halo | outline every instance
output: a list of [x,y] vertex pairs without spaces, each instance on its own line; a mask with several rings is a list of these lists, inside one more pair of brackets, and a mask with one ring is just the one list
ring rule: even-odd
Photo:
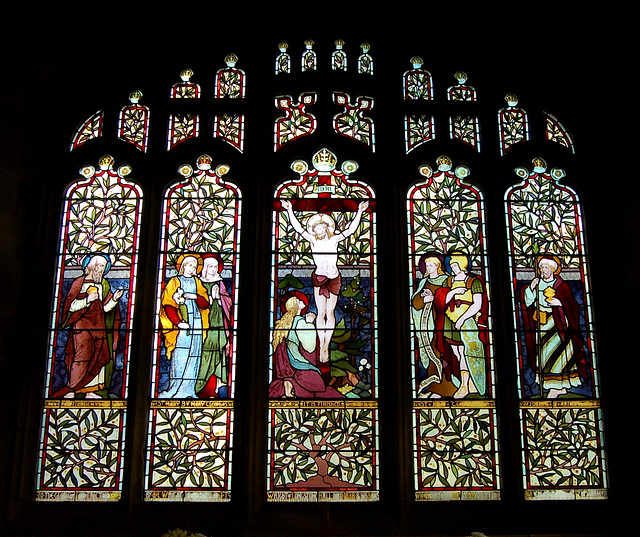
[[213,258],[217,260],[218,264],[218,273],[221,273],[224,267],[224,263],[222,258],[220,254],[216,253],[204,253],[206,254],[202,254],[202,265],[204,264],[204,260],[208,259],[209,258]]
[[286,303],[290,298],[294,296],[303,301],[305,306],[298,314],[303,315],[308,311],[309,303],[309,299],[307,295],[302,292],[298,290],[291,290],[281,296],[280,301],[280,308],[283,313],[286,312]]
[[312,233],[313,228],[319,223],[325,223],[331,235],[335,234],[335,222],[333,218],[329,215],[324,213],[316,213],[309,218],[306,225],[308,233]]
[[444,256],[440,252],[436,251],[428,251],[421,256],[418,263],[418,267],[423,277],[426,273],[426,259],[431,258],[435,258],[439,259],[443,268],[444,268]]
[[82,262],[82,267],[84,271],[91,260],[95,257],[99,256],[104,258],[107,262],[105,267],[104,274],[108,272],[112,265],[111,257],[107,254],[97,253],[93,253],[86,256],[85,257]]
[[553,260],[556,264],[556,268],[554,271],[554,275],[558,275],[561,271],[562,267],[562,263],[558,257],[552,254],[542,254],[537,257],[536,263],[536,267],[539,271],[539,263],[544,259]]
[[182,262],[188,257],[192,257],[196,259],[197,263],[196,272],[200,272],[202,267],[203,262],[202,258],[199,254],[188,253],[182,254],[177,258],[175,265],[178,272],[180,274]]
[[452,274],[451,265],[451,259],[454,257],[462,257],[466,259],[467,263],[466,267],[465,272],[470,272],[472,267],[471,259],[469,255],[462,252],[452,252],[445,257],[444,262],[444,269],[448,274]]

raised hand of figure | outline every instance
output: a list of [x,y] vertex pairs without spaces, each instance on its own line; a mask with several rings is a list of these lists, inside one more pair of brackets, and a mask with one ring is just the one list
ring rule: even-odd
[[281,204],[284,209],[288,211],[289,210],[292,208],[292,203],[288,200],[281,200]]
[[530,287],[533,291],[536,288],[539,282],[539,278],[535,277],[530,283]]
[[358,211],[363,212],[369,207],[369,202],[370,201],[366,200],[361,202],[360,203],[358,207]]
[[116,290],[113,296],[114,300],[119,300],[122,296],[124,292],[124,290],[123,289],[119,289],[117,290]]

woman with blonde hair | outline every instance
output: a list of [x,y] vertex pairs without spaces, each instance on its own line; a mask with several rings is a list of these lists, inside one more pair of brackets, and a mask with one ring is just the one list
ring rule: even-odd
[[314,324],[315,314],[307,311],[308,305],[308,298],[300,292],[293,292],[286,300],[284,304],[284,313],[275,323],[272,339],[274,379],[270,386],[269,393],[270,397],[301,398],[342,398],[343,396],[334,388],[326,386],[320,370],[317,366],[317,334]]
[[161,298],[160,322],[164,339],[167,359],[170,361],[169,386],[159,394],[159,398],[196,398],[195,386],[197,381],[202,352],[203,337],[208,326],[209,295],[196,274],[201,264],[200,256],[188,254],[179,257],[176,263],[178,274],[170,279],[163,290]]
[[444,299],[445,308],[444,329],[444,336],[454,355],[453,382],[459,387],[452,397],[461,399],[475,393],[484,396],[487,388],[486,379],[486,356],[487,305],[484,285],[479,277],[469,272],[471,262],[468,255],[460,253],[453,253],[445,259],[445,265],[450,275],[444,285],[446,292]]

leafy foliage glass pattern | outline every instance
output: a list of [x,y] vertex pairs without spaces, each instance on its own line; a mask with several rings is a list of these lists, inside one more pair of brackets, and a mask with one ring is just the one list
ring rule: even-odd
[[[603,440],[597,369],[595,361],[595,334],[593,328],[580,202],[575,191],[559,182],[565,175],[564,169],[554,168],[549,171],[543,159],[534,159],[533,172],[521,166],[515,173],[523,182],[507,190],[505,197],[508,227],[516,335],[515,341],[519,359],[519,380],[521,403],[521,424],[523,439],[523,477],[526,497],[530,499],[606,498],[607,474]],[[586,354],[587,377],[581,379],[581,384],[572,388],[560,399],[549,399],[546,390],[541,400],[539,378],[531,372],[520,300],[521,289],[537,276],[538,256],[554,256],[560,263],[560,276],[571,288],[579,308],[579,330]]]
[[[412,326],[412,340],[414,387],[414,413],[415,424],[414,449],[416,500],[454,499],[475,490],[475,495],[467,495],[467,499],[499,499],[500,481],[495,404],[491,399],[493,391],[493,359],[490,343],[487,348],[487,394],[484,401],[459,399],[452,403],[442,400],[424,401],[420,386],[421,379],[417,375],[420,347],[417,342],[419,326]],[[484,223],[484,204],[480,190],[464,180],[470,171],[465,167],[459,167],[452,173],[449,158],[439,157],[438,171],[425,164],[421,171],[427,180],[410,188],[407,200],[410,265],[414,290],[424,275],[418,272],[421,256],[462,252],[469,256],[473,273],[479,275],[485,283],[487,300],[489,296]]]
[[154,429],[151,436],[155,439],[152,448],[153,454],[150,472],[151,496],[157,496],[157,492],[166,489],[173,490],[185,488],[215,490],[226,492],[230,490],[230,441],[232,417],[230,408],[159,408],[154,411],[152,422]]
[[[168,365],[161,338],[158,332],[156,360],[153,373],[152,406],[147,451],[147,469],[145,499],[152,501],[230,501],[233,406],[233,378],[235,349],[230,350],[226,398],[217,400],[201,399],[189,401],[159,398]],[[241,195],[239,189],[231,182],[222,179],[229,169],[225,164],[211,170],[211,157],[203,154],[198,160],[198,169],[194,171],[190,165],[184,165],[178,170],[184,177],[166,190],[163,222],[159,296],[163,285],[170,277],[178,259],[183,254],[216,254],[221,257],[224,268],[221,274],[225,285],[232,299],[230,327],[230,341],[236,341],[236,307],[237,277],[239,257]]]
[[[330,346],[330,374],[332,384],[346,399],[274,399],[270,400],[268,494],[272,501],[366,501],[378,499],[377,462],[377,421],[375,343],[375,213],[365,211],[355,232],[338,245],[338,266],[343,277],[336,310],[336,324]],[[353,218],[359,202],[373,197],[370,189],[363,183],[336,169],[329,171],[310,170],[298,163],[301,168],[299,178],[285,181],[276,188],[274,211],[274,288],[272,292],[272,326],[279,314],[281,297],[293,290],[300,291],[310,297],[310,307],[313,307],[313,293],[310,276],[314,263],[308,242],[294,232],[286,211],[281,209],[279,199],[296,201],[295,212],[303,228],[311,215],[328,208],[338,230],[345,229]]]
[[[83,490],[119,491],[121,486],[123,442],[122,428],[125,416],[121,408],[50,408],[46,414],[46,433],[42,447],[43,455],[38,488],[41,492],[56,490],[78,491]],[[108,499],[118,499],[118,494]]]
[[67,370],[64,364],[64,349],[69,331],[61,328],[63,320],[59,318],[68,288],[83,273],[82,264],[87,255],[100,254],[110,257],[111,269],[106,276],[115,286],[127,290],[120,302],[121,325],[114,328],[121,333],[120,343],[113,357],[114,373],[109,396],[116,399],[45,399],[37,489],[38,499],[75,500],[81,497],[89,501],[117,500],[120,493],[124,443],[123,428],[125,423],[129,345],[129,331],[133,315],[137,257],[142,195],[138,187],[124,178],[132,171],[127,164],[113,171],[114,158],[106,155],[100,159],[100,169],[86,165],[80,172],[82,177],[70,186],[65,197],[61,230],[57,284],[50,336],[51,344],[45,393],[49,397],[67,382]]
[[77,129],[72,138],[71,145],[71,151],[83,145],[87,142],[102,136],[104,112],[101,109],[87,118]]
[[417,497],[428,499],[429,492],[450,491],[493,490],[498,479],[498,469],[495,461],[497,448],[495,408],[453,408],[434,405],[434,408],[416,410],[417,433],[416,458],[416,490],[420,492]]

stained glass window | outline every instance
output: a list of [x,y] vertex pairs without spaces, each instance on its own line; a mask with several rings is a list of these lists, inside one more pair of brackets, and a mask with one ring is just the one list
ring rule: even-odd
[[437,162],[437,171],[425,164],[420,171],[426,179],[410,188],[407,199],[412,322],[411,335],[412,351],[414,459],[415,496],[417,500],[498,499],[500,487],[495,396],[495,383],[484,203],[480,189],[466,180],[471,171],[465,166],[459,166],[452,172],[452,161],[442,155]]
[[[167,145],[167,149],[170,150],[178,144],[199,135],[200,118],[198,114],[188,112],[182,113],[170,114],[169,121]],[[171,99],[196,99],[200,98],[201,90],[199,85],[191,82],[190,80],[194,73],[191,69],[187,68],[182,71],[180,75],[182,82],[174,84],[171,89],[170,95]]]
[[149,123],[150,111],[148,107],[139,104],[139,101],[142,97],[142,92],[137,90],[132,92],[129,96],[131,104],[122,108],[120,112],[118,126],[118,137],[123,140],[128,142],[141,151],[146,153],[149,133]]
[[607,475],[604,452],[598,376],[587,257],[585,247],[581,206],[576,191],[559,183],[565,176],[564,170],[555,167],[549,171],[543,158],[535,158],[532,171],[520,166],[515,172],[522,181],[508,190],[505,197],[510,254],[510,265],[519,378],[520,413],[523,453],[523,485],[527,499],[569,499],[606,497]]
[[167,189],[164,203],[158,287],[156,348],[152,379],[152,389],[146,457],[145,499],[159,501],[226,501],[230,500],[231,462],[233,434],[235,364],[241,197],[237,186],[223,179],[229,168],[222,164],[212,170],[212,157],[201,155],[196,171],[188,164],[178,170],[183,177]]
[[529,140],[529,122],[528,115],[525,110],[517,107],[518,97],[512,93],[508,93],[505,98],[508,107],[499,110],[498,115],[499,142],[501,156],[515,145]]
[[[480,127],[479,120],[476,116],[462,115],[453,115],[449,117],[450,138],[461,141],[480,152]],[[458,84],[447,89],[447,97],[449,101],[468,102],[477,102],[477,93],[475,88],[466,84],[467,76],[464,72],[458,71],[455,75]]]
[[116,501],[121,497],[124,453],[124,427],[126,421],[131,328],[133,316],[142,194],[135,184],[125,179],[131,170],[127,164],[113,170],[114,159],[108,154],[100,159],[99,170],[87,165],[80,171],[81,177],[68,188],[64,201],[53,311],[51,319],[49,355],[40,441],[36,499],[62,501]]
[[575,148],[573,138],[569,131],[565,127],[553,114],[546,112],[544,113],[546,128],[546,134],[547,140],[557,143],[565,147],[575,154]]
[[104,114],[103,110],[99,110],[87,118],[85,120],[75,131],[70,144],[70,150],[74,150],[83,145],[88,141],[102,136]]
[[336,155],[324,148],[313,156],[311,169],[305,161],[297,161],[291,166],[297,176],[276,187],[273,214],[273,262],[271,304],[271,340],[268,435],[268,500],[273,501],[370,501],[379,499],[378,450],[376,269],[375,250],[375,209],[372,189],[363,182],[350,177],[359,168],[354,161],[345,161],[338,170]]
[[245,97],[246,79],[244,71],[236,67],[238,58],[235,54],[231,53],[225,57],[226,68],[221,69],[216,73],[215,82],[215,98],[227,98],[236,99]]
[[372,57],[369,53],[371,46],[366,42],[361,44],[362,53],[358,59],[358,72],[362,74],[366,74],[373,75],[373,61]]
[[334,92],[333,97],[334,103],[343,107],[343,111],[335,116],[333,121],[335,131],[340,134],[358,141],[375,150],[374,124],[372,119],[364,115],[365,112],[373,108],[374,99],[366,96],[359,96],[355,98],[355,103],[351,103],[351,98],[348,94],[341,92]]
[[238,114],[222,114],[215,116],[213,129],[214,137],[224,141],[237,149],[241,152],[244,150],[244,115]]
[[280,74],[289,73],[291,72],[291,59],[289,54],[287,53],[288,45],[286,42],[281,42],[278,47],[280,52],[276,59],[275,70],[276,75]]
[[201,93],[201,89],[199,84],[194,83],[190,80],[194,73],[190,68],[186,68],[181,72],[180,77],[182,82],[174,84],[171,89],[170,97],[174,99],[195,99],[200,98]]
[[408,154],[411,151],[421,144],[431,141],[435,139],[435,121],[433,116],[423,115],[409,115],[405,117],[405,149]]
[[403,80],[404,99],[409,100],[416,100],[420,99],[429,100],[433,100],[433,89],[432,76],[429,71],[422,69],[423,61],[420,57],[416,56],[411,58],[412,69],[404,73]]
[[317,57],[316,53],[313,49],[314,44],[312,40],[306,40],[304,44],[305,44],[305,50],[302,55],[301,60],[302,64],[301,67],[302,71],[311,71],[316,70],[317,66]]
[[336,49],[332,54],[331,59],[331,66],[333,70],[347,71],[347,58],[346,54],[343,49],[344,45],[344,41],[341,39],[339,39],[334,42]]
[[[274,526],[299,509],[328,514],[320,504],[346,502],[368,502],[374,525],[387,516],[389,505],[425,514],[435,502],[463,500],[486,520],[514,506],[513,518],[534,513],[545,500],[607,499],[610,478],[605,457],[600,385],[595,343],[590,276],[579,195],[564,183],[564,171],[536,159],[532,171],[517,167],[515,185],[505,193],[503,168],[542,145],[575,170],[580,168],[572,133],[554,114],[519,105],[511,93],[504,108],[484,102],[461,70],[441,87],[418,56],[410,58],[411,69],[374,73],[369,44],[362,43],[347,77],[347,47],[333,36],[327,41],[257,46],[254,41],[237,46],[249,68],[258,67],[258,90],[246,98],[247,78],[233,53],[209,71],[202,89],[189,68],[164,88],[131,93],[130,104],[111,104],[86,118],[73,134],[68,161],[92,162],[92,149],[110,144],[133,153],[137,181],[128,181],[129,168],[106,156],[96,168],[86,166],[71,187],[47,186],[38,194],[65,193],[48,332],[44,404],[16,439],[17,448],[30,445],[38,468],[17,469],[11,486],[24,500],[35,479],[38,501],[67,501],[65,508],[75,515],[88,508],[79,502],[104,502],[90,508],[99,516],[115,507],[130,517],[159,512],[158,525],[210,502],[226,513],[201,530],[210,535],[219,522],[242,525],[258,510],[254,530],[272,513]],[[194,145],[219,149],[239,172],[251,195],[243,199],[225,164],[216,165],[205,149],[191,155],[174,176],[175,155]],[[149,133],[149,109],[163,110],[169,133]],[[239,295],[241,208],[252,264],[243,248],[243,291]],[[463,152],[470,158],[441,156],[432,162],[435,146]],[[142,188],[153,194],[140,229]],[[406,172],[423,154],[427,159],[411,180]],[[388,296],[378,294],[377,272],[383,273]],[[479,117],[499,119],[483,127],[482,155]],[[494,241],[508,246],[508,262],[495,248]],[[281,164],[302,147],[294,162],[282,172]],[[469,534],[466,519],[450,533]],[[211,66],[214,49],[196,63]],[[505,200],[506,222],[494,210]],[[140,237],[149,239],[138,261]],[[525,521],[512,530],[534,529]],[[327,136],[336,147],[321,149]],[[295,513],[292,533],[301,525]],[[381,170],[393,168],[391,181]]]
[[297,102],[294,102],[292,96],[284,95],[276,97],[275,104],[277,108],[284,111],[284,116],[276,119],[274,137],[274,150],[278,150],[286,143],[315,132],[317,125],[317,121],[314,115],[307,111],[307,107],[316,103],[317,97],[315,93],[308,92],[300,94]]

